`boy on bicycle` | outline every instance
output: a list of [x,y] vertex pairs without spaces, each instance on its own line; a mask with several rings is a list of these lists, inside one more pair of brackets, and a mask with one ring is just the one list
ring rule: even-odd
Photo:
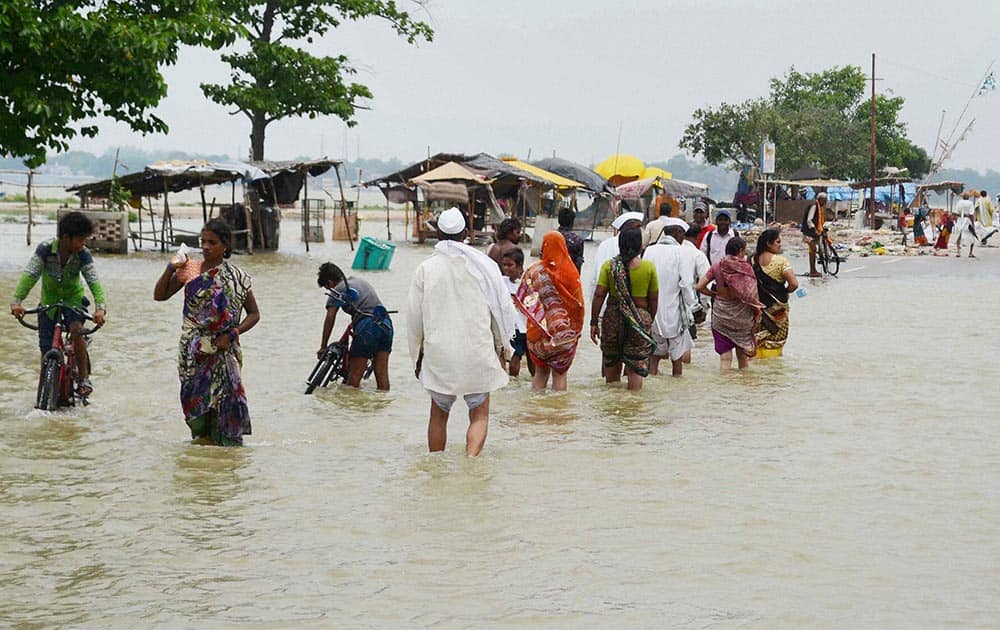
[[[94,322],[100,327],[105,323],[106,307],[104,291],[98,277],[91,252],[84,245],[93,232],[92,222],[83,213],[73,211],[58,220],[57,237],[40,243],[28,263],[14,291],[11,312],[19,320],[26,314],[22,302],[41,277],[42,281],[40,304],[51,304],[60,302],[85,310],[84,288],[80,280],[82,275],[95,301]],[[69,327],[73,348],[76,356],[79,378],[77,389],[82,396],[88,396],[93,390],[89,377],[89,369],[85,338],[80,333],[84,320],[68,309],[63,314],[65,324]],[[52,347],[55,322],[50,316],[55,313],[38,312],[39,348],[43,354]]]
[[329,341],[338,311],[341,308],[352,317],[352,339],[348,352],[348,372],[347,385],[358,388],[371,359],[378,390],[388,391],[390,387],[388,372],[388,362],[394,334],[392,322],[373,287],[363,279],[346,278],[342,270],[333,263],[325,262],[319,268],[317,282],[318,286],[332,292],[326,303],[327,312],[323,327],[321,345],[317,353],[317,358],[322,358]]

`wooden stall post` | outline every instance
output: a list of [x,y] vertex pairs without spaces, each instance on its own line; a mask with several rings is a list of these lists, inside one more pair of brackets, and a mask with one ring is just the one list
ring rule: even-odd
[[161,253],[166,251],[166,242],[167,234],[166,232],[169,215],[169,199],[168,201],[169,187],[167,178],[164,178],[164,204],[163,209],[164,215],[161,222],[161,239],[160,241]]
[[[308,202],[308,174],[304,172],[303,183],[303,193],[302,216],[303,229],[302,232],[306,247],[307,254],[310,251],[309,246],[310,236],[309,214],[310,212]],[[273,178],[272,180],[272,190],[273,188]]]
[[29,247],[31,244],[31,229],[33,222],[32,188],[34,172],[32,168],[28,173],[28,176],[26,192],[26,198],[28,213],[28,220],[26,236],[26,243]]
[[350,247],[352,252],[354,251],[353,236],[352,238],[349,220],[347,213],[347,205],[341,176],[339,170],[339,164],[335,164],[335,171],[337,178],[340,194],[341,210],[341,214],[344,221]]

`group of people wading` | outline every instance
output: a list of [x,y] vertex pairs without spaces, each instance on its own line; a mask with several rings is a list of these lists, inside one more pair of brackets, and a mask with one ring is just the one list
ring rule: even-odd
[[[526,359],[534,391],[563,391],[584,330],[587,301],[580,275],[583,262],[582,244],[572,229],[574,214],[569,208],[559,212],[560,229],[542,235],[538,261],[524,269],[524,255],[519,243],[522,228],[516,219],[507,219],[498,226],[497,241],[486,254],[464,243],[468,232],[463,212],[454,207],[441,213],[437,220],[438,242],[433,255],[416,269],[410,291],[407,313],[410,349],[417,377],[431,397],[428,443],[431,451],[445,449],[446,427],[452,404],[460,394],[468,405],[470,422],[466,438],[466,454],[479,454],[486,439],[490,392],[500,388],[520,372],[522,360]],[[741,369],[762,349],[778,355],[788,336],[788,299],[799,284],[787,258],[781,255],[781,230],[767,229],[759,236],[754,254],[748,258],[746,242],[731,228],[729,213],[720,210],[715,225],[708,224],[706,207],[698,205],[693,225],[665,213],[642,229],[643,214],[628,211],[611,224],[616,234],[598,247],[590,304],[589,337],[601,349],[603,375],[608,384],[626,379],[628,390],[641,390],[645,376],[658,373],[660,361],[670,360],[672,376],[681,376],[708,305],[698,294],[711,298],[711,333],[722,370],[731,369],[734,358]]]
[[[520,244],[521,225],[513,218],[501,223],[498,242],[485,253],[465,243],[468,233],[464,213],[453,207],[438,215],[435,252],[413,271],[405,315],[414,374],[431,398],[427,436],[429,451],[444,451],[452,403],[461,395],[470,411],[465,453],[479,455],[487,437],[490,393],[506,385],[526,359],[534,390],[564,391],[585,325],[587,305],[580,274],[583,263],[583,241],[572,230],[575,214],[568,208],[559,213],[560,228],[542,235],[539,261],[525,268]],[[711,330],[722,369],[730,369],[734,356],[742,369],[759,348],[780,351],[788,332],[788,294],[798,286],[789,262],[781,254],[780,231],[772,229],[761,233],[754,256],[746,258],[746,243],[730,226],[729,214],[720,210],[714,225],[708,223],[705,206],[696,206],[693,225],[665,213],[642,228],[642,213],[626,212],[612,223],[616,234],[597,249],[590,301],[589,338],[601,347],[603,376],[609,384],[626,378],[628,390],[641,390],[645,376],[658,373],[660,361],[670,360],[672,376],[681,376],[708,307],[697,294],[712,298]],[[156,280],[152,297],[161,302],[183,291],[183,320],[178,352],[181,407],[193,439],[221,445],[240,445],[252,427],[241,376],[242,358],[240,339],[261,320],[249,273],[228,261],[233,249],[231,228],[216,218],[201,230],[202,261],[176,256]],[[319,267],[317,285],[330,292],[319,353],[327,346],[339,309],[352,313],[353,338],[348,353],[348,385],[358,386],[369,360],[373,362],[378,390],[389,390],[388,361],[393,339],[392,322],[374,289],[366,281],[347,277],[335,264],[325,263]],[[104,322],[104,296],[89,252],[82,244],[93,228],[78,212],[60,222],[59,236],[39,247],[17,287],[10,311],[17,317],[25,314],[21,302],[38,279],[44,276],[42,301],[60,299],[83,305],[82,273],[99,305],[94,318]]]

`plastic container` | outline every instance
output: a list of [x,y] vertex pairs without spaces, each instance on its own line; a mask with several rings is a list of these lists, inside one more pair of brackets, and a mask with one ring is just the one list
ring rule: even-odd
[[805,297],[809,294],[808,293],[805,288],[800,286],[795,292],[795,295],[800,299]]
[[379,270],[388,270],[395,248],[393,243],[371,237],[363,237],[360,242],[359,246],[352,264],[352,269]]
[[182,244],[171,261],[175,269],[175,274],[180,281],[185,284],[200,275],[202,263],[201,261],[192,260],[189,256],[189,250],[186,244]]
[[189,258],[189,249],[186,243],[182,243],[175,254],[171,261],[174,266],[180,266],[185,264]]
[[756,354],[757,358],[774,358],[782,356],[782,348],[764,348],[758,347]]

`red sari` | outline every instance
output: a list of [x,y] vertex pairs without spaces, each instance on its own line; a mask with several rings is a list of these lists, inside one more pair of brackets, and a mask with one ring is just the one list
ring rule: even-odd
[[552,231],[544,235],[540,261],[530,266],[525,272],[514,298],[516,306],[527,316],[527,342],[530,359],[538,365],[547,366],[558,373],[565,373],[572,363],[582,331],[585,309],[579,273],[571,259],[563,236],[558,231]]

